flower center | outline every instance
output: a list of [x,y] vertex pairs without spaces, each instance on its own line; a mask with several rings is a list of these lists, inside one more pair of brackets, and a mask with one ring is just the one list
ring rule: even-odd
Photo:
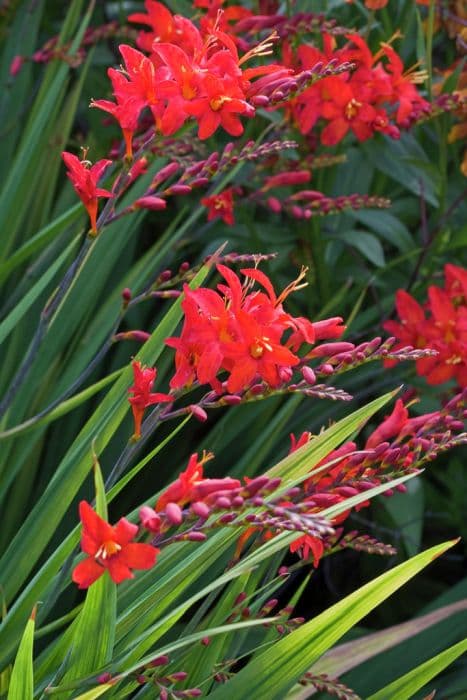
[[216,97],[210,100],[210,106],[213,111],[219,111],[222,107],[225,102],[228,101],[229,98],[221,96]]
[[272,347],[269,343],[269,338],[265,337],[256,340],[250,347],[250,354],[255,360],[263,356],[265,350],[272,351]]
[[104,542],[97,551],[95,555],[95,559],[100,559],[105,560],[111,557],[117,553],[121,550],[121,545],[113,541],[109,540]]
[[345,108],[345,115],[348,120],[351,120],[356,117],[362,104],[353,98],[348,102]]

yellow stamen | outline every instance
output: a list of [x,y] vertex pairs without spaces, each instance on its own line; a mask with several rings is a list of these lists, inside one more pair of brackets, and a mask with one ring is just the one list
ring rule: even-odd
[[105,560],[111,557],[117,553],[121,550],[121,545],[113,541],[109,540],[109,541],[104,542],[98,550],[95,555],[95,559],[100,559]]
[[274,42],[278,39],[278,34],[275,29],[270,35],[249,51],[239,60],[239,65],[241,65],[247,61],[254,57],[265,56],[270,55],[273,51],[273,46]]

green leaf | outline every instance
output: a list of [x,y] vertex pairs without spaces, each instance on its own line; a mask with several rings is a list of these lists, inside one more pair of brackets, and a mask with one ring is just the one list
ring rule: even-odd
[[72,241],[62,253],[40,278],[3,321],[0,325],[0,345],[40,296],[54,278],[57,273],[62,267],[75,246],[75,241]]
[[401,494],[396,492],[393,497],[382,499],[381,507],[388,513],[391,519],[390,527],[394,526],[401,535],[408,556],[414,556],[420,549],[423,527],[425,503],[423,483],[421,479],[413,479],[407,486],[407,493]]
[[69,226],[80,218],[84,212],[81,202],[79,202],[42,229],[17,250],[7,261],[0,265],[0,284],[19,265],[27,260],[32,256],[38,253],[51,241],[59,235]]
[[8,696],[8,700],[32,700],[34,691],[33,668],[33,645],[36,609],[35,607],[28,621],[17,653],[10,681]]
[[379,691],[369,697],[368,700],[404,700],[410,700],[418,690],[424,687],[430,680],[436,676],[459,657],[467,651],[467,638],[466,638],[417,667]]
[[0,434],[0,440],[11,438],[21,433],[24,433],[37,428],[45,426],[60,418],[76,408],[100,391],[119,377],[125,368],[113,372],[87,388],[68,399],[63,401],[53,409],[48,412],[44,415],[39,414],[40,417],[34,417],[1,433]]
[[414,248],[415,242],[407,227],[401,219],[388,212],[380,210],[374,211],[370,210],[348,211],[348,216],[363,224],[375,233],[379,235],[399,249],[401,253],[408,252]]
[[368,260],[378,267],[383,267],[385,264],[384,250],[378,238],[372,234],[358,230],[352,230],[333,234],[332,238],[342,241],[359,251]]
[[85,692],[76,697],[75,700],[94,700],[104,694],[108,690],[113,687],[113,683],[106,683],[100,685]]
[[[35,102],[29,113],[29,118],[25,128],[22,140],[17,149],[14,161],[11,165],[0,198],[0,223],[9,233],[8,244],[2,247],[0,256],[4,259],[15,242],[15,238],[28,211],[28,205],[34,195],[35,190],[34,185],[42,171],[40,167],[48,151],[50,135],[56,119],[52,118],[58,111],[64,96],[70,68],[66,63],[60,62],[58,66],[51,65],[43,81]],[[71,54],[75,52],[90,20],[93,8],[92,3],[85,14],[69,48]],[[70,25],[71,16],[78,14],[83,0],[74,0],[69,8],[64,25]]]
[[214,692],[211,697],[217,700],[224,697],[253,697],[257,700],[281,700],[297,681],[325,651],[374,608],[435,559],[457,542],[450,541],[433,547],[378,577],[278,642],[274,646],[256,657],[232,679]]
[[391,627],[342,644],[328,652],[315,664],[309,669],[314,675],[326,674],[332,677],[339,677],[362,664],[377,655],[417,635],[424,630],[431,628],[438,623],[459,612],[467,610],[467,600],[461,600],[438,609],[433,612]]

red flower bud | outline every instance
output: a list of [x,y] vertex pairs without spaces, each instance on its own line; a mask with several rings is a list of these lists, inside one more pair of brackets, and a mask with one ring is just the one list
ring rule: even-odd
[[180,525],[183,520],[183,514],[181,508],[175,503],[171,502],[166,505],[165,510],[165,514],[167,519],[171,524],[176,525]]
[[153,210],[162,210],[166,208],[167,204],[165,200],[156,196],[148,195],[149,196],[144,196],[138,199],[133,205],[137,208],[143,208]]
[[139,516],[141,523],[143,527],[151,532],[156,533],[160,532],[161,520],[160,516],[149,506],[142,506],[139,512]]

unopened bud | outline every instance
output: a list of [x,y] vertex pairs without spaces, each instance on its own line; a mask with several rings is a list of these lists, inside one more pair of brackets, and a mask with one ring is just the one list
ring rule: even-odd
[[139,512],[139,516],[141,523],[143,527],[151,532],[156,533],[160,532],[161,520],[160,516],[149,506],[142,506]]
[[260,384],[256,384],[251,387],[250,386],[249,392],[253,395],[259,395],[263,393],[265,389],[264,385]]
[[251,498],[262,489],[269,483],[269,479],[266,475],[262,475],[255,478],[250,481],[244,488],[244,492]]
[[209,178],[205,177],[198,177],[191,181],[191,187],[193,188],[206,186],[209,182]]
[[132,296],[132,291],[128,288],[124,288],[121,294],[123,303],[125,307],[126,307],[131,300]]
[[302,369],[302,373],[303,377],[308,384],[313,386],[316,382],[316,376],[312,368],[308,367],[309,366],[304,366]]
[[334,370],[333,366],[332,365],[328,363],[324,363],[318,367],[318,371],[322,373],[322,374],[329,375],[333,374]]
[[111,674],[107,672],[98,676],[97,681],[100,684],[104,684],[111,680],[112,678]]
[[149,664],[150,667],[155,667],[164,666],[168,664],[170,660],[168,656],[166,655],[161,655],[152,660]]
[[135,201],[134,205],[132,205],[136,208],[142,208],[157,211],[162,210],[166,208],[167,204],[165,200],[159,197],[148,195],[149,196],[144,196]]
[[232,506],[236,508],[241,508],[244,504],[244,499],[242,496],[238,495],[232,499]]
[[192,414],[194,418],[201,422],[205,422],[206,421],[208,417],[207,413],[203,408],[198,405],[191,405],[187,407],[187,412]]
[[191,186],[186,185],[182,184],[175,184],[165,190],[165,194],[170,195],[185,195],[191,193],[192,189]]
[[24,60],[24,58],[20,55],[16,55],[11,62],[9,70],[9,74],[13,77],[17,75],[19,72],[23,64]]
[[289,367],[280,367],[278,371],[278,374],[281,381],[285,383],[289,382],[293,375],[293,370]]
[[225,496],[220,496],[222,497],[217,498],[215,502],[216,507],[221,509],[230,508],[232,505],[231,499]]
[[236,520],[237,515],[234,513],[226,513],[219,518],[219,523],[224,524],[228,524]]
[[282,205],[280,201],[275,197],[269,197],[266,202],[270,210],[274,212],[275,213],[280,213],[282,209]]
[[135,330],[119,333],[113,336],[114,341],[127,340],[131,340],[136,341],[141,343],[145,343],[150,337],[150,333],[145,332],[140,330]]
[[169,522],[174,525],[180,525],[183,520],[183,514],[181,508],[175,503],[171,502],[166,505],[165,512],[166,517]]
[[264,616],[269,615],[273,609],[277,606],[278,602],[278,600],[276,599],[272,599],[265,603],[261,609],[259,615]]
[[203,519],[207,519],[210,514],[210,509],[203,501],[197,501],[191,504],[191,509],[194,514]]
[[180,672],[175,672],[166,677],[168,678],[172,681],[176,682],[177,681],[182,681],[186,679],[188,675],[188,673],[187,672],[179,671]]
[[209,645],[211,640],[210,639],[209,637],[204,637],[201,639],[201,643],[203,646],[207,646]]
[[188,541],[199,542],[204,541],[208,538],[207,537],[204,533],[197,531],[192,531],[194,532],[190,532],[185,535],[185,539],[190,540]]
[[238,395],[232,394],[227,394],[222,397],[222,403],[228,405],[235,406],[233,405],[237,405],[242,402],[242,397]]
[[178,171],[180,167],[178,163],[172,162],[165,166],[157,173],[153,179],[152,184],[153,187],[159,186],[158,185],[171,177]]
[[250,103],[256,107],[264,107],[268,106],[270,101],[268,97],[265,95],[255,95],[250,98]]

